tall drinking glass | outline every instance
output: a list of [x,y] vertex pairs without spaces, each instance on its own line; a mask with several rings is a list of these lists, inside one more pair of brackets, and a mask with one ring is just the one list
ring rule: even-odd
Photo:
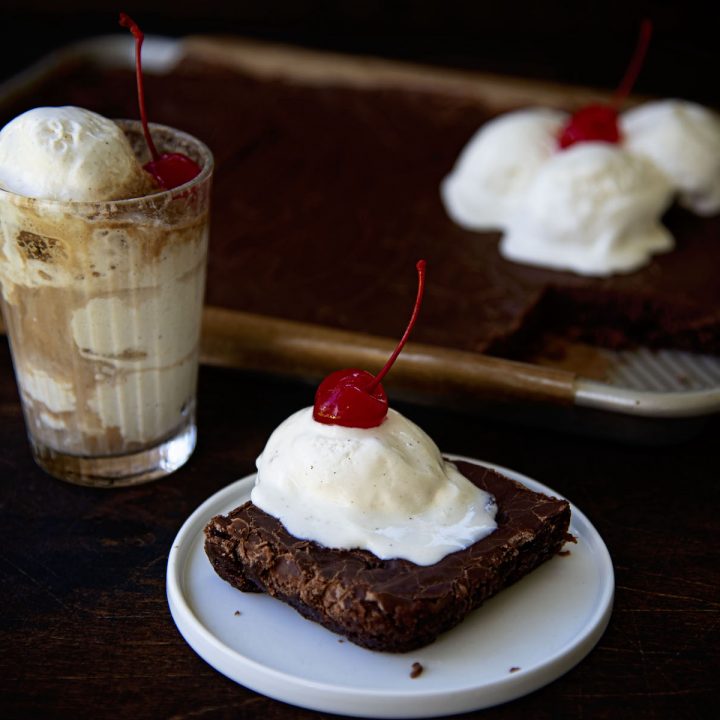
[[[36,462],[53,476],[79,484],[109,487],[141,483],[169,474],[186,463],[196,444],[195,409],[200,330],[207,259],[209,202],[214,159],[206,146],[190,135],[156,124],[151,130],[159,152],[182,152],[200,165],[202,172],[191,181],[175,189],[128,200],[100,202],[68,202],[29,198],[0,190],[0,263],[1,303],[30,443]],[[140,123],[118,120],[142,163],[148,159]]]

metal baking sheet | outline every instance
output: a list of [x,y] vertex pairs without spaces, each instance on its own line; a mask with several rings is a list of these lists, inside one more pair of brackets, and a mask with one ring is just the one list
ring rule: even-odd
[[[393,373],[393,385],[408,397],[452,404],[456,401],[481,403],[542,408],[572,408],[572,430],[582,426],[582,409],[588,410],[588,419],[605,415],[664,420],[700,419],[720,412],[720,359],[682,352],[641,350],[617,352],[595,348],[591,351],[602,367],[602,373],[587,372],[582,363],[577,367],[552,367],[542,363],[521,363],[471,353],[409,343]],[[237,39],[202,37],[179,40],[147,36],[143,49],[143,62],[146,72],[167,73],[189,52],[220,60],[231,52],[233,64],[259,76],[285,76],[311,83],[332,81],[372,86],[415,86],[439,83],[455,92],[469,94],[490,93],[507,105],[532,96],[537,102],[578,101],[597,96],[597,92],[581,88],[433,68],[418,69],[410,65],[374,59],[334,56],[312,51],[268,45]],[[202,350],[204,363],[312,378],[340,365],[378,361],[394,343],[387,339],[218,308],[208,307],[205,313]],[[60,49],[0,86],[0,105],[6,104],[69,63],[132,68],[135,59],[132,38],[120,35],[94,38]]]

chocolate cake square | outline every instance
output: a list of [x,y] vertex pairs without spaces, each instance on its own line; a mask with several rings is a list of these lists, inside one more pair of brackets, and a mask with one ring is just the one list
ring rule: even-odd
[[468,462],[457,462],[458,468],[472,483],[494,495],[498,507],[496,531],[463,550],[450,554],[434,565],[421,566],[404,559],[381,560],[368,551],[326,548],[312,541],[292,537],[278,520],[248,502],[225,515],[214,516],[205,529],[205,551],[218,575],[242,592],[264,592],[289,604],[306,617],[364,647],[384,652],[406,652],[426,645],[463,620],[473,610],[556,554],[569,538],[570,507],[566,501],[535,492],[493,470]]

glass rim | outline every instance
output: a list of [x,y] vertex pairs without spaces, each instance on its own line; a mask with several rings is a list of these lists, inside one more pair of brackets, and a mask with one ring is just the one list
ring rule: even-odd
[[[167,125],[150,122],[149,126],[150,130],[164,131],[179,137],[196,148],[203,161],[200,173],[185,183],[173,188],[135,197],[112,200],[62,200],[25,195],[0,187],[0,197],[7,196],[16,204],[22,205],[28,203],[36,204],[40,203],[45,206],[60,208],[70,208],[87,209],[101,207],[112,208],[123,208],[145,202],[160,202],[171,199],[206,181],[212,175],[214,168],[214,156],[206,144],[189,133]],[[122,129],[129,128],[142,131],[142,124],[140,120],[126,119],[111,119]]]

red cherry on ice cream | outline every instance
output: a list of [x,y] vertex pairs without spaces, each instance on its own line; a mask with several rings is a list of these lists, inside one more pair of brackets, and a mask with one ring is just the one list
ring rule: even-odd
[[620,133],[618,125],[618,112],[614,107],[607,105],[591,105],[582,108],[573,114],[569,121],[562,130],[558,140],[560,148],[564,149],[578,142],[589,141],[600,141],[612,143],[618,143],[620,139]]
[[412,314],[404,334],[382,370],[375,377],[368,371],[356,369],[346,369],[333,372],[323,380],[316,391],[313,417],[317,422],[358,428],[369,428],[379,426],[386,416],[388,408],[388,399],[381,382],[394,363],[406,343],[417,319],[424,291],[426,260],[419,260],[416,266],[418,274],[418,290]]
[[630,93],[642,66],[647,50],[652,32],[652,23],[648,20],[644,20],[641,26],[637,45],[633,56],[622,82],[615,94],[613,103],[591,105],[581,108],[573,114],[567,124],[562,128],[558,138],[558,144],[562,150],[578,142],[596,141],[612,143],[619,143],[622,139],[618,122],[619,115],[617,107]]
[[144,35],[137,24],[125,13],[120,13],[119,22],[121,26],[129,29],[135,38],[136,75],[139,107],[143,130],[152,159],[143,167],[156,181],[164,189],[172,189],[180,186],[191,180],[201,172],[201,167],[190,158],[179,153],[169,153],[159,154],[154,144],[149,128],[145,104],[141,57],[141,51]]
[[167,189],[171,189],[187,183],[199,174],[200,168],[195,162],[188,157],[179,153],[166,153],[161,155],[157,160],[152,160],[144,165],[144,169],[153,176],[161,187]]
[[315,420],[327,424],[336,424],[348,427],[370,428],[379,425],[387,414],[388,400],[382,385],[377,383],[372,391],[367,390],[376,378],[369,372],[356,369],[346,369],[333,372],[322,381],[316,392],[314,411],[313,415]]

